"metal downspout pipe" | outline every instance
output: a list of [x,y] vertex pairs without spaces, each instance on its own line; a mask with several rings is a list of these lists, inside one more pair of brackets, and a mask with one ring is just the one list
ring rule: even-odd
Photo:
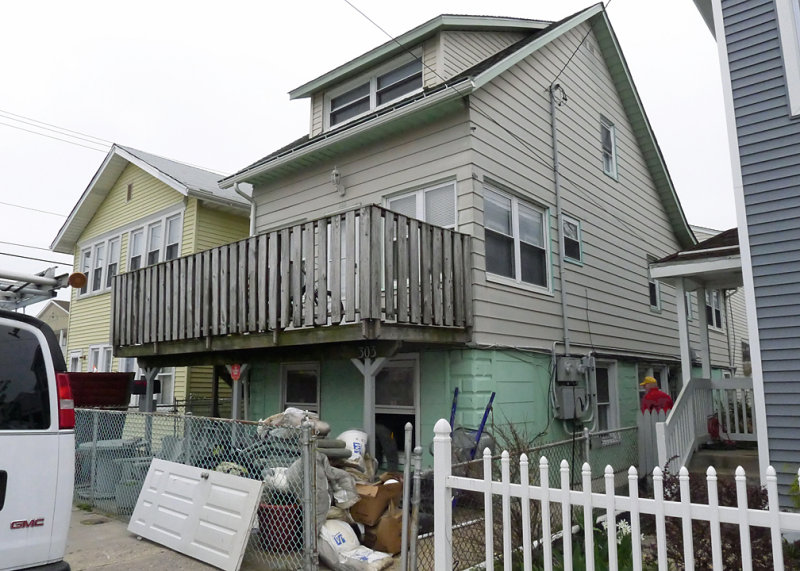
[[252,196],[247,194],[239,188],[239,182],[235,182],[233,186],[234,190],[237,194],[241,196],[250,203],[249,235],[254,237],[255,233],[255,202]]
[[563,324],[563,334],[565,349],[565,355],[570,355],[570,342],[568,316],[566,268],[565,264],[563,226],[563,217],[560,187],[560,177],[557,135],[556,92],[560,90],[562,101],[566,100],[566,95],[559,84],[551,85],[549,90],[550,100],[551,127],[553,160],[554,184],[556,201],[559,247],[559,260],[561,291],[561,308]]

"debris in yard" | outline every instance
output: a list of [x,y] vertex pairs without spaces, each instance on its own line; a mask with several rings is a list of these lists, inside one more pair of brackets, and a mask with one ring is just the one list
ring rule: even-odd
[[323,526],[320,534],[319,551],[320,560],[335,571],[378,571],[387,567],[393,562],[390,554],[373,550],[360,544],[350,525],[342,521],[336,520],[327,520]]
[[316,413],[299,409],[292,407],[287,407],[284,412],[275,414],[265,419],[259,420],[258,434],[261,438],[265,438],[267,433],[271,433],[271,428],[298,428],[302,426],[304,421],[308,420],[312,426],[312,433],[317,436],[326,437],[330,432],[330,426],[327,422],[321,421]]
[[369,484],[357,482],[356,486],[360,499],[350,510],[354,521],[370,526],[374,526],[384,513],[392,500],[398,501],[403,491],[402,478],[399,474],[385,473],[379,478],[378,482]]

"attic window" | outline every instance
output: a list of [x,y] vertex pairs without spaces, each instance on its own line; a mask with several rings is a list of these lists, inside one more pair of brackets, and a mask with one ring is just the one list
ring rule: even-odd
[[328,127],[333,127],[400,98],[422,88],[422,64],[419,55],[407,54],[375,69],[371,72],[326,95]]

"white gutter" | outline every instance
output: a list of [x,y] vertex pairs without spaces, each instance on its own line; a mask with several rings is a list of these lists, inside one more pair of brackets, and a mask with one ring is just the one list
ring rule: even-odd
[[255,213],[256,205],[254,200],[252,196],[245,193],[239,188],[239,182],[235,182],[233,186],[235,192],[249,202],[250,206],[249,234],[251,236],[255,236]]
[[[305,146],[289,151],[284,155],[222,180],[219,183],[220,188],[229,188],[239,182],[247,182],[253,178],[290,163],[301,157],[311,155],[332,144],[343,141],[377,127],[405,117],[427,107],[456,98],[468,95],[474,90],[474,85],[466,78],[461,82],[448,86],[429,95],[424,95],[418,100],[380,115],[363,123],[323,136],[318,140]],[[467,83],[465,87],[456,87]]]

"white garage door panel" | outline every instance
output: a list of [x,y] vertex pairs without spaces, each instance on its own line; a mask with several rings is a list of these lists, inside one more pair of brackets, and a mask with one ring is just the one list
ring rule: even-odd
[[263,482],[170,462],[154,458],[128,527],[129,531],[222,569],[236,571],[239,567],[261,495]]

